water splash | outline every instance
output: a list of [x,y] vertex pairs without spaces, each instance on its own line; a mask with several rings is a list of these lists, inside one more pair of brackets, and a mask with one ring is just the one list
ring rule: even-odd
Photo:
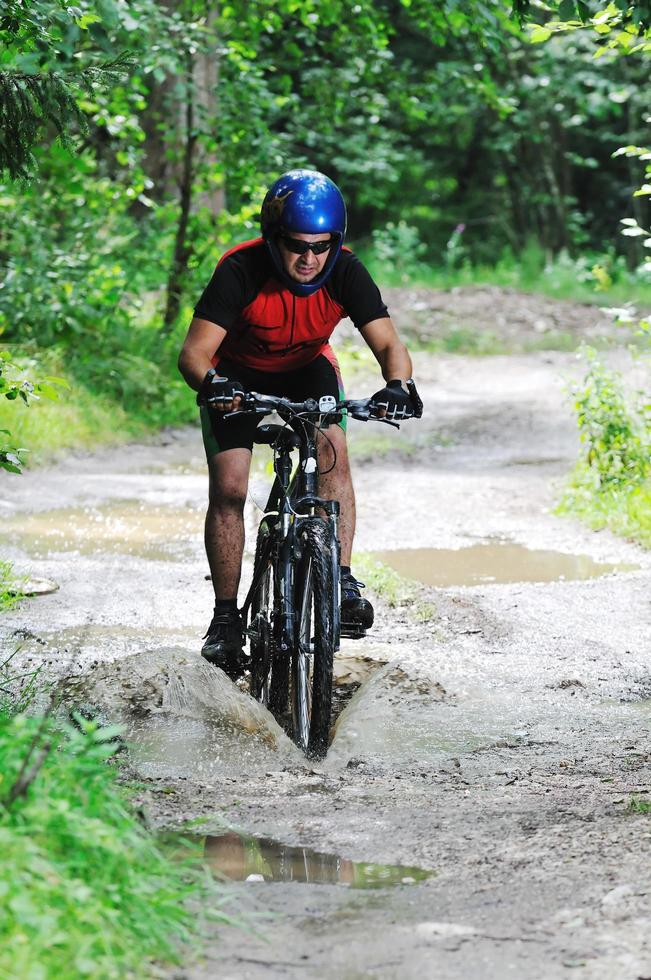
[[103,719],[124,724],[132,765],[144,776],[182,776],[204,779],[227,773],[252,772],[272,765],[297,764],[303,757],[265,708],[238,689],[222,671],[208,664],[201,657],[173,647],[129,656],[109,664],[100,665],[83,676],[62,682],[60,692],[67,706],[82,704],[92,707]]
[[393,764],[427,762],[460,752],[466,752],[491,742],[494,735],[483,732],[481,736],[470,731],[460,718],[455,698],[449,695],[441,685],[423,669],[393,661],[377,671],[354,695],[338,719],[332,744],[326,760],[327,766],[337,766],[352,757]]

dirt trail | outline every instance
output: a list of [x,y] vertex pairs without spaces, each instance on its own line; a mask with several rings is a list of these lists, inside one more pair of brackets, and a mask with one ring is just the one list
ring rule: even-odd
[[[68,680],[68,689],[128,722],[135,769],[151,781],[143,799],[155,824],[172,825],[203,815],[208,833],[231,827],[357,861],[409,865],[436,872],[427,880],[372,892],[327,884],[245,882],[232,886],[235,899],[253,913],[273,911],[277,919],[256,918],[253,934],[223,928],[202,962],[187,964],[184,977],[483,978],[578,978],[630,980],[651,976],[649,816],[628,810],[629,799],[648,794],[651,714],[650,626],[651,555],[606,533],[597,534],[552,513],[558,486],[576,456],[576,435],[562,380],[577,368],[574,356],[551,352],[484,359],[418,354],[415,364],[428,415],[398,433],[351,426],[359,510],[358,552],[402,548],[459,548],[487,539],[506,539],[530,546],[638,566],[638,570],[581,581],[500,584],[421,590],[430,610],[378,606],[378,626],[363,644],[344,643],[341,678],[369,675],[340,716],[329,757],[322,765],[308,765],[262,710],[250,711],[247,697],[199,660],[197,650],[211,607],[200,533],[206,484],[197,432],[175,432],[154,443],[68,458],[56,466],[4,483],[0,506],[5,525],[3,549],[20,564],[59,581],[59,592],[22,604],[2,621],[4,647]],[[261,499],[262,470],[251,497]]]

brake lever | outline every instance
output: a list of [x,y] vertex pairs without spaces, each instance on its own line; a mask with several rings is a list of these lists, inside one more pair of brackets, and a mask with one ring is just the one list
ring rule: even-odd
[[250,415],[254,414],[258,414],[263,415],[269,414],[269,409],[260,407],[261,408],[247,409],[239,409],[223,414],[223,418],[228,418],[242,414]]

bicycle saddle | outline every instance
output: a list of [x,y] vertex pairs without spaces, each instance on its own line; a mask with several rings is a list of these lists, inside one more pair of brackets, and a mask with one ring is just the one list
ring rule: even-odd
[[300,446],[301,442],[299,435],[290,428],[277,424],[269,423],[258,426],[254,435],[254,444],[278,445],[281,448],[291,448]]

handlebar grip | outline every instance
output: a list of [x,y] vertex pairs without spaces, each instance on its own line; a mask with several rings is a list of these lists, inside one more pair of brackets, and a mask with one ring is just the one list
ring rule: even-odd
[[414,418],[421,418],[423,413],[423,403],[418,393],[413,379],[407,380],[407,386],[414,408]]

